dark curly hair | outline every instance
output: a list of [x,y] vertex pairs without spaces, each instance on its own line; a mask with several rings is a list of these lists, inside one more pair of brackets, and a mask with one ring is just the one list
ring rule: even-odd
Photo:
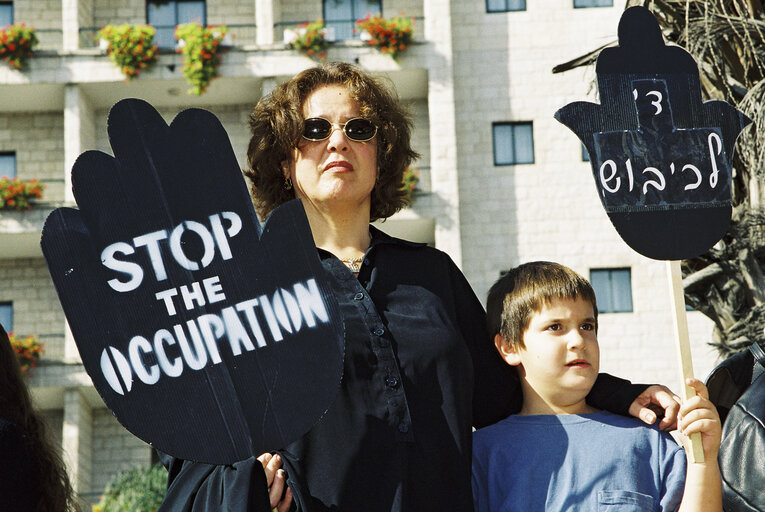
[[378,127],[377,140],[378,179],[371,194],[371,220],[386,219],[408,204],[403,187],[403,173],[419,155],[411,148],[412,121],[406,109],[400,105],[394,93],[379,81],[352,64],[332,62],[303,71],[287,82],[276,87],[273,92],[260,100],[248,118],[252,135],[248,147],[248,168],[243,172],[251,180],[251,190],[255,207],[261,218],[265,218],[278,206],[296,197],[293,190],[285,189],[281,162],[288,159],[291,152],[301,140],[303,125],[303,106],[307,97],[319,87],[327,85],[341,85],[347,88],[351,96],[360,106],[360,116],[370,120]]
[[28,390],[22,376],[17,358],[10,343],[9,337],[0,325],[0,416],[15,423],[24,433],[28,443],[29,463],[34,469],[35,506],[29,512],[77,512],[81,510],[71,485],[61,457],[47,435],[43,420],[33,408]]

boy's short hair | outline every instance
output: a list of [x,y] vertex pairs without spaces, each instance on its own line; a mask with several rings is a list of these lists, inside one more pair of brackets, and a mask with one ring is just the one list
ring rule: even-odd
[[518,348],[524,348],[523,333],[528,328],[532,315],[556,299],[575,299],[582,298],[591,302],[596,320],[598,311],[594,290],[587,280],[569,268],[554,262],[537,261],[520,265],[507,272],[491,287],[487,300],[487,320],[489,333],[492,341],[496,334],[500,334],[506,342]]

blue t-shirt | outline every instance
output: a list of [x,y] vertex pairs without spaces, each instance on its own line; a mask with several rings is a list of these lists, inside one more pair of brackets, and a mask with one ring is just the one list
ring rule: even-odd
[[679,507],[684,488],[686,461],[683,449],[668,435],[635,419],[604,412],[582,415],[513,415],[493,425],[474,432],[473,439],[472,483],[475,512],[594,511],[606,512],[675,511]]

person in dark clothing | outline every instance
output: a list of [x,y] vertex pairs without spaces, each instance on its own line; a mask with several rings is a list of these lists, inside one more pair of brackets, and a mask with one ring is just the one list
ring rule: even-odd
[[28,390],[22,376],[18,361],[7,334],[0,324],[0,509],[4,512],[79,512],[79,506],[58,452],[47,436],[42,419],[32,406]]
[[[280,484],[271,467],[264,471],[255,457],[232,466],[210,466],[166,458],[169,469],[168,496],[161,511],[210,511],[209,503],[238,504],[228,510],[264,510],[270,505],[286,511],[291,497],[297,510],[314,512],[335,511],[471,511],[471,428],[489,425],[518,409],[522,394],[510,368],[501,361],[487,335],[484,309],[459,269],[445,253],[428,246],[393,238],[370,226],[371,221],[387,218],[407,204],[402,188],[404,171],[417,156],[410,144],[411,120],[392,93],[378,81],[350,64],[329,63],[302,72],[259,101],[250,117],[251,136],[246,174],[251,181],[253,200],[261,218],[266,218],[277,206],[296,197],[302,200],[320,257],[341,309],[345,328],[344,374],[337,397],[326,413],[306,435],[279,451],[291,496],[282,499],[273,491],[267,504],[265,480]],[[652,402],[667,410],[661,426],[673,425],[678,406],[669,390],[661,386],[637,386],[608,375],[600,375],[590,398],[600,407],[626,415],[628,410],[652,423],[657,417],[647,406]]]

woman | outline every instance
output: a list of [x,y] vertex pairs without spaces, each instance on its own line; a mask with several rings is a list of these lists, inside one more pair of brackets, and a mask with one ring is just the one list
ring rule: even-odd
[[[501,362],[486,334],[485,312],[464,277],[447,255],[427,246],[393,238],[370,226],[370,221],[387,218],[406,204],[401,190],[403,171],[417,156],[410,145],[411,120],[390,92],[376,80],[347,63],[331,63],[304,71],[260,101],[250,117],[251,137],[246,175],[250,178],[256,208],[263,219],[279,205],[294,198],[301,198],[321,260],[342,310],[345,328],[345,356],[343,380],[336,401],[306,436],[280,451],[290,490],[299,511],[472,511],[470,482],[471,430],[497,421],[517,408],[521,392],[508,367]],[[187,470],[188,478],[170,473],[169,491],[182,498],[172,510],[202,510],[189,495],[198,487],[207,500],[245,491],[221,485],[227,470],[208,466],[196,480],[192,472],[201,465],[175,463],[176,471]],[[603,408],[624,412],[643,388],[603,375],[593,398]],[[661,401],[667,404],[669,423],[677,408],[666,389],[655,386],[642,395],[639,402]],[[290,498],[278,502],[282,481],[276,479],[274,467],[266,467],[266,480],[273,481],[271,503],[285,510]],[[265,479],[253,469],[251,482]]]
[[0,325],[0,509],[9,512],[64,512],[80,510],[61,459],[46,435],[43,421],[34,409],[16,357],[6,332]]

